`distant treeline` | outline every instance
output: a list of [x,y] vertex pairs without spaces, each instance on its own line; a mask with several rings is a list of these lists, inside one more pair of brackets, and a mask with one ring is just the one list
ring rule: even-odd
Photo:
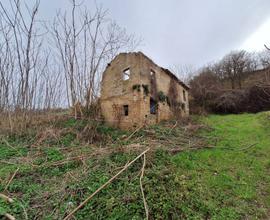
[[191,79],[189,83],[191,88],[191,105],[190,109],[195,113],[211,112],[218,113],[231,113],[256,112],[270,110],[270,51],[266,50],[260,53],[249,53],[245,51],[234,51],[225,56],[224,58],[217,62],[209,65],[199,70],[198,74]]

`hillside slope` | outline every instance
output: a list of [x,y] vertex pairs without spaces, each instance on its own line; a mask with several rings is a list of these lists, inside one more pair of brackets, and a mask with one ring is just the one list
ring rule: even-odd
[[257,70],[248,74],[247,75],[243,82],[243,87],[246,88],[253,86],[257,84],[269,84],[270,82],[270,68],[266,69]]
[[[188,124],[183,127],[175,123],[167,123],[143,129],[134,134],[109,128],[103,125],[97,127],[96,144],[83,144],[78,141],[76,135],[80,134],[85,122],[68,119],[63,121],[57,125],[61,130],[54,128],[47,129],[42,134],[2,136],[0,143],[0,191],[16,200],[11,205],[0,198],[0,216],[9,213],[20,219],[62,219],[82,201],[121,169],[147,147],[152,149],[146,156],[146,169],[144,174],[143,183],[150,219],[269,219],[270,202],[270,115],[266,113],[221,116],[212,115],[195,119],[205,125]],[[118,178],[98,194],[80,210],[75,213],[76,219],[141,219],[145,217],[145,212],[139,182],[143,160],[139,160]],[[74,134],[74,129],[81,131]],[[14,173],[14,178],[7,184]]]

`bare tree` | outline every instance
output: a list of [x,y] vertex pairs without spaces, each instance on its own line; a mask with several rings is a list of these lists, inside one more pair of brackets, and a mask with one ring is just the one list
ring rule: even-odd
[[242,82],[245,76],[245,74],[251,71],[256,69],[256,62],[252,59],[251,55],[247,53],[248,52],[241,50],[243,51],[234,51],[225,56],[221,61],[219,65],[221,66],[220,72],[220,76],[224,78],[225,79],[230,80],[231,84],[231,89],[235,89],[237,84],[240,89],[242,88]]
[[9,46],[12,52],[14,67],[13,71],[16,73],[12,81],[14,104],[18,109],[25,110],[34,109],[34,104],[33,102],[36,88],[38,83],[39,75],[42,71],[43,66],[40,57],[41,48],[42,44],[42,38],[36,26],[37,22],[37,16],[39,5],[39,1],[36,2],[32,9],[26,7],[29,14],[23,14],[20,0],[10,0],[10,6],[11,10],[7,10],[7,9],[0,1],[0,7],[3,19],[5,23],[4,26],[9,28],[9,34],[6,38],[6,45],[9,41]]
[[177,77],[185,83],[188,84],[190,80],[191,80],[195,73],[195,70],[193,66],[191,65],[175,65],[169,69],[174,73],[174,75],[175,73]]
[[61,88],[61,72],[56,70],[55,65],[52,65],[54,61],[50,53],[46,53],[44,42],[45,30],[43,25],[37,16],[40,3],[37,0],[31,8],[28,4],[24,4],[19,0],[10,0],[5,5],[0,1],[0,103],[1,121],[5,121],[9,124],[9,128],[12,132],[15,125],[19,129],[24,129],[32,120],[33,113],[43,109],[49,109],[60,105],[59,99]]
[[270,54],[268,50],[265,50],[261,52],[258,54],[260,65],[261,63],[262,68],[269,68],[270,66]]
[[90,106],[96,99],[99,92],[99,85],[102,72],[109,61],[121,50],[131,50],[140,42],[136,40],[133,35],[128,35],[125,30],[121,28],[107,17],[107,11],[102,8],[103,7],[96,6],[94,14],[90,14],[87,10],[83,10],[76,0],[72,0],[72,9],[69,17],[67,12],[58,12],[56,17],[52,26],[52,35],[65,75],[66,89],[67,87],[66,93],[69,105],[75,105],[76,102],[82,102],[88,110]]
[[11,93],[11,85],[14,73],[14,63],[13,50],[11,46],[10,33],[11,35],[11,28],[5,25],[3,21],[3,18],[0,14],[0,28],[1,32],[0,53],[0,112],[7,110],[10,103]]
[[37,110],[48,109],[59,107],[75,105],[77,102],[81,103],[89,109],[96,100],[99,94],[99,86],[101,79],[101,75],[107,64],[115,55],[121,51],[131,51],[141,42],[132,35],[127,34],[125,30],[121,28],[114,22],[109,19],[107,15],[107,11],[97,5],[92,14],[75,0],[71,0],[71,8],[70,12],[58,12],[52,24],[47,25],[38,18],[38,13],[40,4],[39,0],[36,0],[32,6],[19,0],[10,0],[5,3],[0,2],[0,111],[6,111],[10,113],[21,113],[26,119],[31,116],[30,112]]
[[106,10],[97,5],[92,14],[75,0],[71,0],[71,8],[70,12],[58,12],[52,24],[39,20],[38,15],[40,4],[39,0],[37,0],[32,4],[24,2],[20,0],[9,0],[4,3],[0,1],[0,103],[1,121],[7,114],[11,131],[19,120],[22,122],[20,128],[24,129],[28,123],[31,123],[33,113],[43,112],[42,110],[46,110],[59,107],[65,107],[73,105],[82,106],[81,102],[89,111],[90,107],[94,112],[99,112],[97,98],[99,94],[99,89],[102,73],[108,63],[112,60],[115,55],[121,51],[131,51],[141,42],[132,35],[127,34],[125,30],[109,19]]
[[203,107],[206,110],[209,105],[209,100],[212,100],[216,98],[217,94],[222,88],[220,84],[220,80],[216,74],[211,70],[211,66],[209,67],[205,67],[201,69],[198,71],[198,75],[194,76],[190,81],[190,85],[191,89],[190,91],[193,98],[193,102],[194,102],[199,106]]

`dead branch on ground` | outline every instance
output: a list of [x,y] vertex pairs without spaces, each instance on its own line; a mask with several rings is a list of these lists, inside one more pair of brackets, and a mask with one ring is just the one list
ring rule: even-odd
[[1,198],[5,201],[10,202],[8,203],[12,203],[15,201],[13,199],[1,193],[0,194],[0,198]]
[[19,170],[19,169],[18,167],[11,177],[8,182],[4,190],[5,192],[7,190],[12,181]]
[[150,149],[149,147],[148,149],[143,152],[139,155],[133,160],[125,165],[123,169],[122,169],[114,176],[104,184],[100,187],[92,194],[78,206],[63,219],[66,220],[67,220],[71,218],[75,212],[76,212],[80,209],[86,204],[99,192],[108,185],[115,179],[130,166],[142,156],[147,153]]
[[144,153],[143,158],[143,164],[140,177],[140,187],[143,199],[144,206],[146,215],[146,219],[148,220],[149,218],[149,213],[148,206],[146,201],[144,192],[143,187],[142,180],[144,175],[146,160],[146,156]]
[[127,141],[135,134],[139,131],[145,126],[143,125],[139,127],[130,135],[130,136],[125,139],[125,141]]
[[15,220],[15,217],[8,213],[5,213],[4,215],[7,219],[11,220]]

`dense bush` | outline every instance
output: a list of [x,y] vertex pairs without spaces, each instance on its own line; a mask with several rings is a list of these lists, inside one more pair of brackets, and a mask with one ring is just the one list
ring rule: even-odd
[[216,98],[213,102],[212,106],[209,106],[211,111],[219,113],[239,113],[245,111],[246,105],[246,100],[248,99],[248,95],[246,91],[244,90],[231,90],[229,91],[225,91]]
[[191,113],[202,114],[206,112],[219,113],[236,113],[251,112],[253,113],[270,110],[270,83],[269,79],[270,69],[264,69],[256,72],[246,73],[245,77],[241,85],[243,85],[236,88],[231,87],[230,80],[222,76],[222,71],[210,66],[201,70],[199,74],[192,78],[189,84],[191,89],[190,92],[191,97],[190,102],[190,107]]
[[255,113],[257,112],[270,110],[270,85],[255,85],[246,89],[236,90],[219,90],[213,91],[215,90],[208,91],[208,96],[204,97],[204,103],[201,102],[201,97],[199,97],[198,101],[196,95],[191,103],[192,104],[191,109],[193,108],[197,109],[200,107],[208,112],[219,113],[233,113],[238,114],[236,113],[250,112]]
[[190,107],[191,113],[200,114],[211,112],[214,113],[229,113],[256,112],[270,110],[270,74],[269,57],[270,51],[266,50],[263,54],[252,54],[245,51],[233,51],[225,56],[220,60],[213,62],[198,70],[196,75],[189,81],[191,98],[190,101]]
[[256,112],[270,110],[270,84],[266,85],[256,85],[250,88],[248,92],[249,92],[248,97],[248,101],[249,105],[248,110],[250,112]]
[[254,86],[244,89],[240,90],[236,90],[226,91],[217,98],[214,102],[214,106],[210,106],[212,111],[219,113],[235,113],[250,112],[254,113],[262,111],[270,110],[270,85],[254,85]]

